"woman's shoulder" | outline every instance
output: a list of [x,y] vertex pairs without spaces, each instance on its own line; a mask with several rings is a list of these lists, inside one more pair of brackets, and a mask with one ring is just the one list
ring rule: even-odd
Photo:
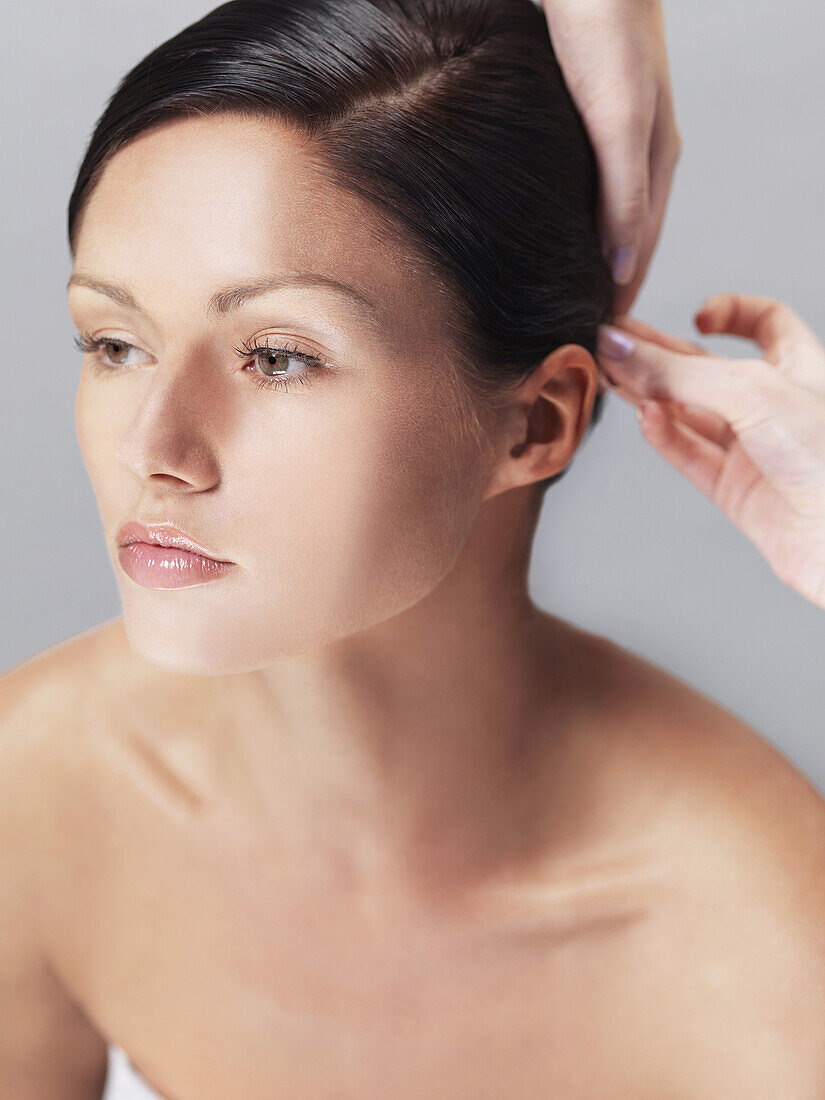
[[[71,749],[79,745],[76,702],[83,697],[83,672],[93,639],[85,635],[24,660],[0,676],[0,969],[0,1028],[9,1039],[0,1068],[0,1095],[25,1077],[37,1095],[49,1095],[62,1090],[85,1095],[99,1094],[106,1073],[107,1045],[56,967],[48,910],[54,903],[66,847],[66,831],[54,828],[58,819],[63,826],[71,815],[57,815],[57,806],[66,789],[64,762],[72,759]],[[58,874],[46,873],[46,868],[57,868]]]
[[36,802],[42,804],[51,780],[59,781],[64,789],[73,774],[80,775],[90,753],[117,727],[116,713],[129,711],[129,699],[139,699],[151,679],[151,666],[136,660],[128,645],[121,618],[113,619],[49,646],[6,670],[0,677],[0,749],[9,785],[13,781],[17,791],[30,790]]
[[114,619],[50,646],[9,668],[0,677],[0,813],[28,852],[33,868],[41,859],[51,859],[59,846],[70,842],[65,825],[77,818],[77,810],[89,793],[96,751],[117,724],[112,718],[118,698],[137,693],[135,664],[127,656],[121,619]]
[[0,754],[13,769],[16,789],[32,791],[36,801],[43,804],[44,792],[49,789],[55,807],[68,806],[71,813],[84,795],[96,800],[116,791],[108,800],[116,804],[118,779],[133,777],[138,769],[153,771],[159,776],[188,767],[206,769],[205,759],[213,750],[210,717],[214,693],[205,678],[177,675],[148,663],[131,648],[121,615],[51,646],[10,668],[0,678]]
[[[821,1095],[825,1072],[825,800],[819,790],[769,738],[710,697],[656,665],[606,639],[593,635],[588,637],[617,700],[603,745],[610,758],[615,790],[624,784],[627,804],[635,802],[634,824],[651,840],[664,886],[660,911],[672,950],[670,965],[664,955],[658,978],[669,983],[675,1028],[682,1013],[697,1021],[696,1006],[702,1004],[707,1027],[717,1035],[735,1032],[764,1046],[752,1064],[788,1067],[788,1095]],[[813,1091],[805,1090],[808,1073]]]
[[168,824],[170,845],[183,816],[189,822],[203,772],[211,778],[213,754],[200,748],[201,718],[209,704],[209,692],[195,710],[193,686],[143,661],[131,650],[120,618],[65,640],[16,665],[0,677],[0,849],[5,838],[12,838],[19,874],[33,903],[43,950],[63,986],[82,1002],[95,965],[87,955],[88,929],[111,888],[123,888],[124,850],[128,845],[140,846],[163,817]]
[[632,781],[638,779],[638,796],[647,813],[653,811],[665,830],[679,825],[696,840],[698,852],[708,858],[714,850],[705,843],[715,836],[719,843],[726,837],[745,867],[749,861],[778,862],[803,885],[812,884],[825,890],[825,875],[819,884],[803,871],[802,859],[817,860],[825,873],[825,798],[815,785],[768,736],[699,689],[675,677],[663,667],[606,638],[593,634],[585,636],[602,669],[602,698],[612,700],[600,744],[630,793],[637,793]]
[[78,715],[85,701],[102,701],[107,689],[111,690],[118,681],[123,685],[127,676],[136,674],[140,667],[128,645],[122,618],[116,617],[49,646],[12,666],[0,675],[0,703],[6,721],[25,716],[30,724],[38,715],[45,722],[48,716],[62,716],[64,729]]
[[115,619],[50,646],[19,662],[0,675],[0,749],[8,765],[13,759],[19,766],[24,756],[30,755],[43,760],[60,740],[73,741],[78,746],[87,728],[83,720],[90,709],[104,700],[107,684],[111,685],[114,666],[118,659],[122,628],[122,621]]

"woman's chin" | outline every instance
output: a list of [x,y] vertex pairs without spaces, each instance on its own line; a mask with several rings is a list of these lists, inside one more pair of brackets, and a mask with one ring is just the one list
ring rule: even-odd
[[130,646],[134,653],[143,660],[170,673],[197,676],[224,676],[251,671],[290,653],[290,647],[285,645],[283,653],[273,652],[268,646],[266,657],[262,659],[260,646],[255,644],[254,634],[250,631],[240,638],[229,633],[219,617],[210,622],[182,615],[178,621],[171,621],[169,617],[133,612],[126,606],[123,613],[124,628]]

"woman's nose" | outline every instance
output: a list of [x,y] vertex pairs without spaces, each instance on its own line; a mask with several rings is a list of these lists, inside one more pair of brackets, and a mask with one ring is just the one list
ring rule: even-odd
[[217,380],[194,368],[169,369],[155,368],[129,423],[117,440],[115,451],[116,460],[126,471],[142,480],[154,477],[170,477],[199,489],[207,488],[217,480],[216,427],[214,413],[220,402],[220,397],[216,392]]

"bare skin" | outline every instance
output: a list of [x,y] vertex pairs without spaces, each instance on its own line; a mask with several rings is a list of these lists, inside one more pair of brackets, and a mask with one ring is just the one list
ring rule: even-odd
[[[142,1075],[168,1100],[342,1096],[581,1098],[821,1097],[823,1080],[825,803],[798,771],[754,731],[662,671],[600,638],[543,614],[540,635],[552,647],[565,638],[571,694],[576,699],[561,724],[544,715],[545,743],[533,761],[539,798],[482,867],[474,846],[443,852],[435,835],[423,836],[417,849],[395,847],[380,869],[365,874],[357,846],[385,851],[386,831],[352,818],[339,804],[307,803],[286,755],[267,777],[282,813],[263,794],[245,742],[246,685],[232,679],[169,675],[134,655],[119,618],[48,651],[4,677],[4,712],[14,715],[3,790],[25,832],[31,917],[55,982],[36,987],[57,1035],[61,1025],[72,1037],[72,1078],[63,1061],[56,1096],[82,1100],[100,1097],[108,1042],[122,1046]],[[464,874],[424,873],[427,862]],[[48,1093],[4,1091],[15,1100]]]
[[[173,1100],[351,1097],[661,1100],[664,1096],[820,1099],[823,1094],[825,804],[799,773],[734,717],[631,654],[538,610],[528,597],[527,574],[534,524],[530,486],[566,466],[579,446],[600,381],[593,356],[574,344],[550,353],[495,416],[473,424],[453,376],[445,289],[361,202],[325,179],[310,151],[293,134],[259,122],[211,117],[166,124],[118,150],[94,191],[78,237],[69,307],[79,331],[109,341],[107,365],[85,356],[76,405],[77,431],[123,602],[123,617],[51,650],[4,677],[0,697],[0,1067],[2,1100],[99,1100],[108,1041],[121,1045],[160,1094]],[[119,567],[115,532],[127,519],[174,521],[236,568],[209,584],[170,591],[139,586]],[[327,356],[330,369],[290,392],[266,391],[232,347],[266,334]],[[205,308],[218,290],[300,268],[350,283],[378,309],[370,321],[326,288],[289,284],[228,313]]]

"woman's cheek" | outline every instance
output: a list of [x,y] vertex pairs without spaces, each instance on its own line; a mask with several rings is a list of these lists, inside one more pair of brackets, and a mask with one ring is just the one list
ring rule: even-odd
[[252,561],[261,602],[278,621],[301,623],[317,636],[324,632],[339,637],[388,618],[424,597],[450,569],[472,526],[473,505],[472,480],[478,471],[451,449],[438,413],[428,408],[374,401],[366,408],[352,404],[333,418],[317,417],[297,431],[294,424],[278,433],[267,463],[258,461],[257,491],[244,495]]
[[329,530],[338,532],[337,544],[346,550],[346,559],[350,564],[350,578],[371,591],[373,600],[381,594],[384,608],[406,606],[425,596],[447,572],[467,539],[477,507],[473,502],[473,484],[478,472],[476,462],[454,445],[459,435],[445,419],[444,408],[409,402],[386,408],[364,426],[360,441],[350,439],[339,459],[329,464],[336,469],[336,491],[329,503]]
[[81,453],[90,477],[92,472],[89,467],[89,458],[95,435],[100,430],[92,404],[89,386],[84,372],[82,372],[78,386],[75,402],[75,428]]
[[120,511],[131,506],[137,489],[133,486],[132,495],[127,495],[129,491],[128,476],[114,458],[116,441],[119,433],[122,416],[117,406],[113,407],[111,399],[106,399],[84,369],[78,387],[75,404],[75,427],[81,454],[91,485],[106,519],[106,511],[112,508]]

